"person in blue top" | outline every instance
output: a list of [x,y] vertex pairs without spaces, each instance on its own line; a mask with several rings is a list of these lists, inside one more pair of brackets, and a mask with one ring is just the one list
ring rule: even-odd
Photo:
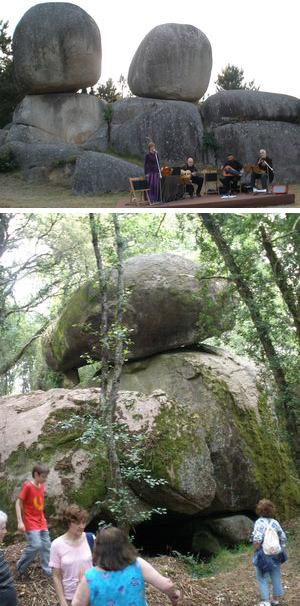
[[[286,536],[279,523],[274,517],[275,511],[275,505],[269,500],[263,499],[259,501],[255,511],[259,517],[255,523],[252,537],[255,553],[253,559],[253,563],[256,567],[256,576],[260,591],[261,597],[260,606],[276,606],[280,604],[280,599],[283,594],[283,589],[281,581],[280,570],[281,565],[287,558],[284,550],[285,546]],[[269,524],[277,532],[281,549],[279,555],[265,555],[262,546],[265,533]],[[271,579],[273,594],[273,600],[269,602],[269,595],[268,580]]]
[[72,606],[146,606],[144,582],[146,581],[168,596],[173,606],[178,606],[180,599],[180,592],[168,578],[163,576],[147,562],[139,556],[137,551],[120,529],[113,526],[104,526],[97,534],[94,546],[94,566],[86,571],[79,584],[72,601]]

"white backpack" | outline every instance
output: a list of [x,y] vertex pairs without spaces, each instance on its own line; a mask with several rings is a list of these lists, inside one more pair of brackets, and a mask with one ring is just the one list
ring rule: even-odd
[[266,555],[276,555],[280,553],[281,549],[281,548],[277,531],[273,528],[272,527],[272,520],[268,525],[266,530],[265,533],[262,545],[263,551]]

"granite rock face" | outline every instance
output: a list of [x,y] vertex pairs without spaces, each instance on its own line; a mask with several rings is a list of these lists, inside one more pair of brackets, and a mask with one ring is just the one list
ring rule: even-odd
[[226,124],[252,121],[276,121],[300,124],[300,100],[295,97],[287,95],[258,91],[242,90],[232,90],[228,91],[223,91],[210,96],[202,105],[202,114],[206,124],[211,127],[218,126],[222,126]]
[[143,157],[147,150],[147,144],[151,141],[155,142],[161,160],[170,162],[183,164],[190,155],[195,159],[200,157],[203,134],[203,128],[201,116],[196,105],[182,101],[172,101],[153,99],[130,98],[114,103],[111,132],[111,143],[118,152],[124,154],[138,155]]
[[7,137],[7,141],[20,140],[30,143],[48,143],[61,142],[75,144],[85,143],[98,128],[107,132],[107,125],[104,119],[104,113],[107,103],[92,95],[63,93],[60,94],[27,95],[18,106],[14,113],[12,126]]
[[101,72],[101,60],[102,56],[100,31],[94,20],[82,9],[74,4],[63,2],[49,2],[35,5],[26,12],[16,27],[13,38],[14,67],[16,79],[25,92],[31,94],[69,92],[75,92],[79,89],[94,85],[99,79]]
[[121,159],[102,153],[90,151],[85,151],[76,164],[73,183],[73,192],[77,194],[87,194],[91,195],[100,193],[129,191],[129,182],[128,177],[142,177],[144,174],[141,167]]
[[[208,526],[215,540],[211,540],[210,551],[218,549],[218,541],[235,542],[245,526],[244,521],[222,520],[224,512],[231,515],[253,510],[259,497],[271,494],[277,480],[276,503],[281,510],[292,508],[299,504],[299,488],[295,482],[293,467],[288,450],[276,430],[276,416],[260,387],[254,364],[246,360],[214,347],[201,351],[169,352],[126,365],[118,397],[116,421],[127,425],[131,440],[119,445],[119,455],[124,466],[133,466],[130,450],[137,436],[143,437],[142,464],[151,471],[152,477],[165,480],[164,484],[150,485],[145,477],[133,474],[127,482],[134,498],[133,519],[139,524],[139,509],[149,509],[154,506],[166,507],[174,517],[179,513],[178,523],[180,527],[193,516],[189,533],[193,550],[205,552],[205,537],[209,537]],[[92,518],[96,501],[104,499],[107,493],[107,458],[103,442],[99,439],[95,448],[82,445],[78,439],[86,427],[88,416],[94,414],[99,402],[99,388],[77,388],[72,390],[54,389],[0,398],[2,425],[0,448],[0,491],[2,508],[9,513],[10,522],[14,527],[14,502],[23,480],[29,477],[33,463],[41,459],[47,461],[51,469],[47,483],[47,505],[51,507],[51,527],[55,526],[65,503],[75,502],[87,508]],[[74,415],[79,423],[69,424]]]
[[192,25],[168,23],[157,26],[148,33],[139,46],[131,62],[128,75],[128,84],[133,94],[141,97],[145,97],[196,102],[202,97],[208,88],[212,66],[212,52],[210,42],[204,33]]
[[[125,288],[129,290],[129,298],[125,316],[125,322],[131,331],[130,335],[132,342],[129,353],[129,358],[134,359],[145,357],[157,352],[197,343],[231,328],[235,322],[232,312],[232,298],[224,281],[220,279],[202,280],[198,278],[203,270],[199,264],[178,255],[164,253],[160,254],[144,255],[129,258],[124,265],[124,276]],[[95,359],[100,359],[101,351],[97,331],[100,318],[100,306],[97,285],[93,282],[86,282],[71,298],[58,319],[45,339],[44,350],[47,363],[54,369],[65,372],[83,366],[85,362],[82,356],[88,353]],[[109,311],[111,316],[115,303],[115,271],[111,275],[109,289]],[[93,158],[94,153],[89,152],[81,159],[83,176],[88,170],[84,163],[88,153]]]

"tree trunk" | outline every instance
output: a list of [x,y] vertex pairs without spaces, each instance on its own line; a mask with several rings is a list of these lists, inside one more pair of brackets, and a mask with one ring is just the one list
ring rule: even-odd
[[[106,429],[105,434],[105,441],[110,471],[108,497],[114,500],[121,500],[121,494],[124,495],[125,486],[122,477],[114,433],[114,426],[118,393],[121,373],[124,361],[123,351],[124,347],[124,339],[123,318],[125,303],[123,257],[124,242],[120,232],[118,217],[114,213],[113,218],[117,257],[117,299],[115,323],[111,326],[108,325],[107,279],[101,253],[94,214],[89,214],[92,238],[97,267],[97,274],[99,286],[99,292],[101,299],[101,318],[100,335],[102,352],[101,363],[100,393],[98,414],[103,420]],[[130,513],[124,499],[124,520],[128,520]],[[121,521],[119,524],[125,531],[129,530],[128,522]],[[108,335],[111,328],[114,332],[113,341]]]
[[264,225],[262,224],[259,229],[262,239],[263,245],[270,263],[276,283],[289,310],[292,316],[296,330],[297,335],[300,345],[300,308],[292,289],[288,282],[286,275],[281,262],[273,248],[270,238],[269,238]]
[[281,399],[285,415],[286,423],[288,432],[292,435],[294,444],[298,433],[297,424],[293,408],[293,396],[290,392],[286,378],[277,353],[270,338],[268,325],[261,315],[259,307],[252,292],[242,274],[241,268],[236,263],[231,250],[221,233],[218,225],[211,214],[200,213],[201,220],[215,243],[223,259],[233,278],[240,296],[247,306],[261,342],[262,346],[267,358],[277,386]]

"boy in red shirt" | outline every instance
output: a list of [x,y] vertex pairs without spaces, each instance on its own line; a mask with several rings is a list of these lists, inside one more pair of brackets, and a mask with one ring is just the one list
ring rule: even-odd
[[26,532],[27,542],[27,546],[16,565],[17,573],[20,577],[26,571],[35,558],[38,552],[40,552],[40,557],[41,565],[45,575],[51,576],[51,569],[49,566],[49,559],[51,543],[46,520],[44,516],[44,484],[49,473],[49,469],[44,463],[37,463],[32,470],[32,474],[33,480],[27,482],[23,485],[16,502],[16,510],[18,526],[19,531]]

